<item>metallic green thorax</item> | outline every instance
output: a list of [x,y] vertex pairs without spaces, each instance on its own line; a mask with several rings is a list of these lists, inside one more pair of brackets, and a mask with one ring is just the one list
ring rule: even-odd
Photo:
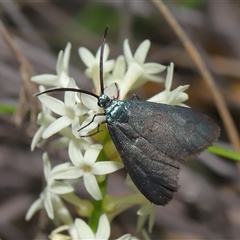
[[127,123],[129,119],[129,112],[127,108],[126,103],[123,101],[112,99],[111,99],[105,94],[103,94],[99,96],[98,101],[98,105],[103,108],[106,115],[106,119],[107,123],[117,123],[115,122],[123,123]]

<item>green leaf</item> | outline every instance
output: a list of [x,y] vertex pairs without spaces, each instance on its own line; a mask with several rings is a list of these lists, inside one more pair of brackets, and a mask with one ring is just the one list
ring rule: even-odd
[[235,161],[240,161],[240,154],[234,151],[229,150],[218,146],[210,146],[212,147],[208,148],[208,151],[215,154],[229,159]]
[[1,105],[0,103],[0,112],[8,114],[14,114],[16,110],[16,107],[15,106],[7,105]]

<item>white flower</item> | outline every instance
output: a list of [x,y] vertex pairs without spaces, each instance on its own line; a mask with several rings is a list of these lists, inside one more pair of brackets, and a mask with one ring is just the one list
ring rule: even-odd
[[117,240],[139,240],[139,239],[135,237],[128,233],[129,234],[124,234],[124,235],[116,239]]
[[53,230],[49,236],[49,239],[52,240],[71,240],[71,237],[60,233],[61,232],[66,231],[70,229],[70,226],[66,225],[62,225],[64,226],[61,226]]
[[[31,151],[33,151],[36,146],[39,142],[41,140],[42,136],[43,133],[54,120],[56,120],[51,114],[51,113],[50,109],[46,107],[46,106],[42,104],[42,112],[39,113],[37,117],[37,124],[41,126],[40,127],[35,134],[32,140],[31,145]],[[39,86],[40,93],[46,89],[42,86]]]
[[[100,93],[99,76],[99,72],[100,52],[100,47],[98,50],[95,57],[88,49],[87,49],[84,47],[80,47],[79,49],[79,53],[80,57],[85,65],[87,66],[87,70],[86,68],[85,73],[87,77],[92,79],[93,81],[96,92]],[[112,69],[114,65],[114,60],[107,60],[110,50],[108,44],[105,44],[103,59],[103,72],[104,78],[108,72],[109,73]]]
[[168,65],[167,71],[167,75],[165,85],[165,90],[162,92],[148,99],[148,101],[154,102],[163,103],[170,105],[175,105],[187,107],[188,106],[182,103],[188,99],[188,95],[184,92],[187,88],[188,90],[189,85],[180,86],[175,89],[172,91],[170,91],[171,85],[172,85],[173,75],[173,71],[174,65],[172,62],[169,67]]
[[[58,195],[60,194],[64,194],[72,192],[74,190],[73,187],[63,182],[57,181],[54,180],[51,175],[56,172],[64,168],[69,167],[70,163],[61,164],[61,166],[58,166],[54,167],[51,171],[51,167],[49,159],[47,153],[43,153],[43,160],[44,174],[46,182],[46,186],[42,193],[40,194],[40,198],[35,201],[31,206],[28,211],[26,215],[26,220],[28,220],[39,210],[44,207],[45,207],[47,214],[50,219],[55,219],[53,218],[59,217],[63,223],[68,224],[72,222],[71,216],[70,215],[68,211],[64,205],[61,199]],[[54,212],[58,214],[54,217]]]
[[165,70],[166,68],[165,66],[157,63],[144,63],[145,60],[150,46],[150,41],[146,40],[140,44],[134,55],[133,57],[127,38],[124,42],[123,47],[124,53],[126,60],[128,68],[128,70],[121,84],[120,99],[123,99],[130,90],[138,87],[144,84],[147,80],[159,82],[164,80],[162,78],[155,75],[153,75],[161,72]]
[[66,87],[69,81],[70,77],[68,75],[69,61],[70,55],[71,45],[72,44],[68,43],[64,51],[60,51],[58,57],[56,68],[56,75],[52,74],[43,74],[32,77],[31,80],[32,81],[38,84],[49,85],[51,86]]
[[[82,116],[90,110],[84,106],[81,102],[76,103],[75,99],[76,93],[74,92],[70,92],[66,91],[64,97],[64,103],[61,101],[53,97],[46,95],[42,95],[38,96],[39,100],[46,106],[61,117],[57,119],[49,125],[47,129],[43,132],[42,137],[44,138],[48,138],[71,124],[73,132],[75,133],[75,126],[79,121],[79,117]],[[74,80],[70,79],[67,87],[72,88],[76,87]]]
[[[62,171],[57,173],[54,177],[56,179],[75,179],[81,177],[83,177],[84,184],[88,192],[94,199],[98,200],[102,200],[102,195],[99,188],[95,175],[103,175],[111,173],[123,167],[124,164],[111,161],[104,161],[96,162],[98,156],[103,147],[99,144],[93,144],[88,148],[83,156],[81,152],[76,148],[72,146],[69,147],[69,156],[74,166],[69,166],[68,168],[62,169]],[[70,143],[71,145],[74,143]]]
[[139,215],[137,226],[137,230],[139,231],[143,226],[148,217],[149,217],[149,220],[148,231],[151,232],[155,221],[156,211],[156,205],[153,204],[149,202],[147,204],[143,205],[143,207],[142,208],[138,210],[137,214]]
[[114,83],[117,83],[121,89],[121,85],[126,71],[126,65],[124,57],[121,55],[122,56],[118,56],[118,58],[117,58],[113,69],[112,74],[111,74],[105,79],[105,85],[108,86],[109,86]]
[[107,214],[102,214],[104,215],[101,215],[96,233],[93,233],[93,232],[89,226],[81,219],[76,219],[74,224],[78,235],[78,240],[95,240],[93,239],[100,240],[108,240],[110,236],[110,224],[106,215]]

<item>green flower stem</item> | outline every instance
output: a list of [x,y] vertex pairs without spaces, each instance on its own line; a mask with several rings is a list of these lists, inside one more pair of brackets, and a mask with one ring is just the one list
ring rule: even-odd
[[81,199],[76,195],[72,192],[73,193],[63,194],[62,193],[61,197],[68,202],[72,204],[78,208],[78,212],[80,216],[87,217],[91,216],[92,213],[94,208],[93,204],[89,201],[87,200],[83,200]]
[[137,193],[135,194],[127,195],[120,197],[116,198],[108,195],[109,196],[106,196],[103,202],[104,213],[105,212],[106,212],[110,221],[116,216],[130,208],[136,205],[140,205],[144,204],[149,201],[142,195],[143,194]]
[[[93,199],[92,203],[94,208],[94,210],[92,214],[89,219],[88,224],[92,230],[92,231],[96,233],[98,226],[100,216],[104,213],[103,210],[102,206],[103,200],[98,201]],[[107,175],[103,177],[101,176],[97,177],[99,188],[103,197],[104,198],[106,194],[108,177]],[[106,155],[105,154],[102,150],[99,156],[99,161],[107,159]]]

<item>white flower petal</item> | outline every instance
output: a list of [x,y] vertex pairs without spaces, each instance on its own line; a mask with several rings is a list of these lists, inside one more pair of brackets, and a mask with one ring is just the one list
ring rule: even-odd
[[74,188],[71,186],[63,182],[54,181],[51,185],[50,187],[49,185],[49,191],[51,191],[51,192],[59,195],[60,194],[64,194],[69,193],[74,191]]
[[57,75],[49,74],[42,74],[35,76],[31,77],[31,81],[37,83],[37,84],[56,86],[58,78],[58,76]]
[[139,63],[144,63],[145,60],[149,49],[150,47],[150,41],[148,40],[144,40],[139,46],[136,51],[134,55],[134,59]]
[[63,170],[64,170],[72,166],[70,162],[65,162],[67,163],[63,163],[55,166],[52,170],[50,174],[50,177],[53,177],[54,175],[55,174],[62,171]]
[[126,65],[124,57],[121,54],[117,59],[115,63],[114,70],[113,68],[113,73],[112,73],[115,78],[123,78],[124,75],[126,71]]
[[56,67],[56,73],[59,75],[61,73],[62,67],[62,62],[63,54],[63,50],[61,50],[58,55]]
[[48,154],[45,152],[45,154],[44,152],[42,156],[43,164],[43,168],[45,179],[47,182],[51,171],[51,165]]
[[69,167],[66,169],[61,170],[63,171],[59,171],[52,175],[50,176],[53,178],[57,180],[61,179],[65,180],[68,179],[76,179],[82,176],[83,176],[84,173],[83,170],[75,167]]
[[83,160],[85,163],[86,164],[90,166],[96,162],[94,161],[96,161],[99,154],[103,147],[102,145],[98,144],[94,144],[90,146],[85,153]]
[[63,70],[66,72],[68,72],[69,62],[71,48],[71,44],[72,43],[68,42],[66,47],[64,51],[62,62],[63,67],[62,71]]
[[106,214],[102,214],[99,220],[98,228],[96,234],[96,239],[103,240],[108,240],[110,236],[110,226],[109,221]]
[[94,63],[95,65],[95,58],[91,52],[86,48],[84,47],[80,47],[78,51],[81,59],[83,62],[87,67],[91,67]]
[[74,166],[78,167],[79,166],[82,164],[83,164],[83,156],[81,152],[78,148],[78,146],[72,141],[70,141],[69,146],[68,153],[71,160]]
[[123,164],[119,162],[107,161],[103,161],[99,162],[96,162],[92,168],[92,173],[95,175],[102,175],[111,173],[116,171],[122,168],[123,168],[124,165]]
[[171,64],[167,67],[167,73],[165,85],[165,89],[168,91],[170,91],[172,83],[173,77],[174,64],[173,63],[169,63]]
[[145,80],[159,83],[161,82],[164,82],[165,80],[163,77],[155,75],[147,74],[145,74],[142,76]]
[[109,60],[106,62],[104,62],[104,73],[108,73],[113,69],[115,61],[113,60]]
[[89,110],[89,108],[88,108],[80,102],[76,104],[75,103],[74,109],[73,107],[76,116],[82,116],[88,112]]
[[[66,91],[64,95],[64,102],[67,107],[73,107],[75,104],[75,97],[76,93],[75,92],[67,91]],[[76,86],[75,82],[71,77],[68,83],[67,88],[75,88]]]
[[43,133],[42,136],[42,138],[48,138],[54,134],[58,132],[69,125],[70,123],[71,125],[71,119],[68,119],[70,118],[64,116],[59,118],[51,124],[48,127]]
[[102,199],[102,195],[101,193],[97,182],[95,176],[90,173],[85,173],[83,177],[85,187],[89,194],[96,200],[100,200]]
[[[106,43],[104,49],[103,61],[105,62],[108,58],[110,51],[109,45]],[[99,55],[97,59],[99,59],[100,55],[100,52],[101,48],[99,48],[99,50],[97,54],[98,55]]]
[[120,91],[120,95],[119,99],[124,99],[127,94],[130,90],[136,81],[138,80],[139,76],[141,76],[142,72],[142,70],[139,66],[138,64],[134,63],[133,62],[124,77],[122,82]]
[[25,218],[26,220],[27,221],[31,219],[33,215],[43,207],[43,203],[41,199],[36,199],[38,200],[34,201],[28,210]]
[[161,72],[165,70],[166,68],[166,66],[156,63],[145,63],[144,65],[144,69],[147,74],[156,74]]
[[91,240],[95,239],[95,235],[93,233],[91,229],[83,220],[78,218],[78,219],[75,220],[75,226],[78,234],[79,240]]
[[101,109],[98,105],[98,103],[97,105],[98,100],[97,98],[87,94],[83,94],[83,92],[80,96],[81,101],[87,108],[91,109],[96,112],[100,112],[100,108]]
[[46,210],[47,214],[50,219],[53,219],[54,217],[53,208],[51,200],[51,193],[50,193],[46,191],[45,195],[44,196],[44,206]]
[[38,96],[38,97],[41,102],[42,103],[47,106],[50,110],[58,114],[59,115],[63,115],[65,114],[65,110],[64,103],[61,101],[53,97],[46,95],[42,95]]
[[44,131],[45,129],[42,125],[37,131],[34,136],[31,143],[31,151],[33,151],[39,141],[41,140],[42,134]]
[[128,39],[125,39],[123,45],[123,49],[124,55],[126,59],[128,66],[133,60],[133,56],[130,48]]
[[[85,136],[89,133],[88,132],[94,129],[98,126],[98,124],[97,120],[103,121],[102,120],[102,115],[101,117],[99,116],[95,117],[94,122],[92,122],[94,116],[96,114],[92,114],[94,115],[90,115],[86,120],[83,120],[85,121],[81,124],[81,128],[83,128],[80,132],[80,136]],[[104,118],[105,120],[105,115]],[[88,123],[90,123],[91,121],[91,124]]]

